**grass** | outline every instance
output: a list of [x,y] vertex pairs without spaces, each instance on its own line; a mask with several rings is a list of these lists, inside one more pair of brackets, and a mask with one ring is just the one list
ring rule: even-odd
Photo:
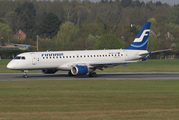
[[112,71],[119,72],[179,72],[179,60],[177,59],[173,59],[175,60],[149,60],[141,62],[133,63],[128,64],[128,67],[120,66],[122,65],[118,66],[117,66],[113,68],[108,68],[104,70],[107,72],[114,72]]
[[[121,65],[119,66],[113,67],[115,68],[108,68],[103,70],[105,71],[102,71],[103,72],[179,72],[179,60],[177,59],[175,60],[149,60],[142,62],[128,64],[128,67],[125,67]],[[15,73],[20,72],[22,71],[10,70],[6,69],[6,66],[10,60],[0,60],[0,73]],[[97,70],[97,72],[101,72],[101,71],[100,70]],[[38,72],[36,71],[29,71],[32,72]]]
[[55,120],[59,119],[64,120],[112,120],[116,119],[129,120],[133,119],[134,120],[152,120],[150,119],[166,120],[170,119],[174,120],[179,118],[179,102],[179,80],[115,80],[93,80],[61,81],[53,81],[51,80],[47,81],[0,81],[0,119],[19,120],[46,120],[48,119]]

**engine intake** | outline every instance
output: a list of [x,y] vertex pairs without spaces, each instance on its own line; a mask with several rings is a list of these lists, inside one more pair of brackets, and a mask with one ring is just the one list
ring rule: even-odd
[[41,73],[48,74],[53,74],[57,72],[59,70],[51,69],[46,69],[41,71],[43,72]]
[[71,73],[74,75],[84,75],[88,73],[88,67],[86,66],[79,66],[77,65],[71,68]]

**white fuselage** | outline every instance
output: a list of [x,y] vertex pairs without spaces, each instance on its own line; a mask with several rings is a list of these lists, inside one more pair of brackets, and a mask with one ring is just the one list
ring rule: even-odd
[[[89,67],[90,67],[89,63],[110,62],[129,61],[133,60],[137,60],[142,58],[146,56],[140,56],[141,53],[147,54],[149,52],[146,50],[133,50],[114,49],[110,50],[93,50],[73,51],[60,51],[40,52],[28,52],[17,55],[21,57],[20,59],[13,59],[7,66],[7,68],[11,69],[22,70],[35,70],[52,69],[63,70],[67,70],[69,71],[72,67],[72,65],[77,64],[84,64]],[[26,58],[22,60],[22,56]]]

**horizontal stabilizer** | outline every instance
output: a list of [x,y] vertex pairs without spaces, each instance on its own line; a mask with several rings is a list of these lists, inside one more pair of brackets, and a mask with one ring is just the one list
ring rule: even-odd
[[152,53],[156,53],[166,51],[173,50],[171,49],[164,49],[164,50],[152,51],[150,52]]

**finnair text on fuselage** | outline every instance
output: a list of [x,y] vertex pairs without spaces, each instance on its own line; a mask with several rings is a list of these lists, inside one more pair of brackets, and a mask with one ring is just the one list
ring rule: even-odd
[[43,57],[46,56],[44,57],[53,56],[63,56],[63,53],[45,53],[40,55]]

